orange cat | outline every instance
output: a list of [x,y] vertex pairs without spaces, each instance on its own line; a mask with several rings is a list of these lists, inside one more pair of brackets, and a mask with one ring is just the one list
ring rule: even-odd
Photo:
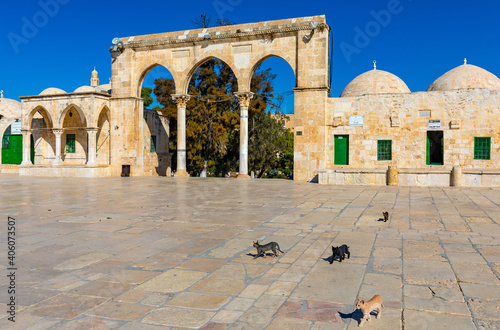
[[370,321],[371,320],[370,315],[371,312],[377,310],[377,314],[376,318],[379,319],[381,315],[381,308],[385,307],[383,303],[382,298],[380,295],[374,295],[369,301],[365,302],[364,300],[360,300],[358,296],[357,298],[356,305],[356,309],[361,309],[363,316],[359,325],[359,327],[362,327],[366,320]]

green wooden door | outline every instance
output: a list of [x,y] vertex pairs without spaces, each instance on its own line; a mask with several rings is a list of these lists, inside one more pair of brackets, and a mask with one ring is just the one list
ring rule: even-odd
[[334,162],[335,165],[348,165],[349,159],[349,135],[335,135],[335,139],[334,146],[335,149]]
[[2,141],[2,164],[12,164],[17,165],[21,164],[22,160],[22,135],[4,135]]

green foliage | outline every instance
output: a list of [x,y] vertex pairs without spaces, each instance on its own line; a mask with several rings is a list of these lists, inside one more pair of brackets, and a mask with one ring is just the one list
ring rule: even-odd
[[[279,114],[273,115],[264,111],[253,116],[249,123],[249,163],[250,169],[254,171],[259,178],[269,171],[275,170],[279,172],[278,168],[282,166],[286,168],[289,164],[284,157],[284,152],[290,139],[287,128],[283,124],[284,116]],[[293,152],[292,154],[292,167],[293,165]],[[292,141],[292,151],[293,149],[293,139]]]
[[154,101],[151,95],[151,93],[153,90],[152,88],[148,87],[142,87],[141,92],[141,98],[143,98],[144,102],[144,108],[146,108],[150,106]]

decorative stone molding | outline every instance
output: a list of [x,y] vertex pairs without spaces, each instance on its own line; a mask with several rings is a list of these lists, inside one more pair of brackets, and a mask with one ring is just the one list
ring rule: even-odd
[[242,92],[238,93],[235,93],[236,98],[237,97],[240,104],[240,107],[247,108],[249,107],[249,104],[254,95],[254,93],[250,92]]
[[182,108],[186,108],[187,102],[190,100],[191,96],[187,94],[171,94],[172,98],[176,103],[178,107]]

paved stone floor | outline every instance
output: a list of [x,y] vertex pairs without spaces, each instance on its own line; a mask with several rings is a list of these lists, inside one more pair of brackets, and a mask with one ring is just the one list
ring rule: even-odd
[[[0,251],[4,251],[0,268],[1,328],[24,329],[148,329],[183,328],[222,329],[357,329],[362,312],[353,310],[356,298],[368,299],[376,293],[383,296],[385,306],[380,319],[374,318],[363,327],[377,329],[500,329],[500,189],[399,187],[329,186],[289,181],[194,178],[36,178],[0,175],[0,213],[2,217]],[[8,322],[5,304],[8,300],[7,216],[16,218],[16,323]],[[252,240],[263,242],[276,241],[285,253],[278,257],[253,258]],[[330,264],[331,245],[349,244],[352,258]],[[388,223],[379,220],[386,209],[390,216]]]

